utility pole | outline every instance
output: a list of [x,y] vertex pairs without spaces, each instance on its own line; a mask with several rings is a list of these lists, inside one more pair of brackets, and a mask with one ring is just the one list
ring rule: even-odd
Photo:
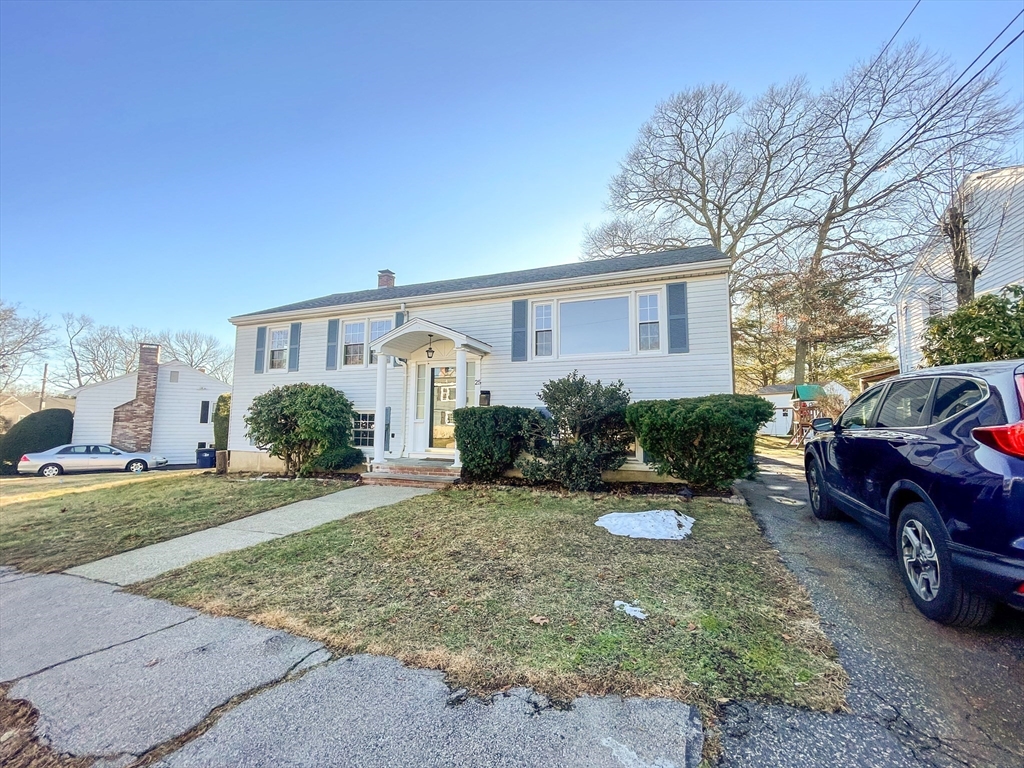
[[45,395],[48,373],[48,363],[45,362],[39,399],[39,411],[43,411],[45,404]]

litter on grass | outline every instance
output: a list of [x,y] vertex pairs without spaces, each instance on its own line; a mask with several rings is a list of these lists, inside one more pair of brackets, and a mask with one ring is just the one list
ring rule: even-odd
[[651,510],[637,513],[616,512],[607,514],[599,518],[595,524],[616,535],[634,538],[679,540],[687,537],[690,533],[695,519],[674,510]]
[[617,599],[614,603],[614,608],[640,620],[644,620],[647,618],[647,614],[639,607]]

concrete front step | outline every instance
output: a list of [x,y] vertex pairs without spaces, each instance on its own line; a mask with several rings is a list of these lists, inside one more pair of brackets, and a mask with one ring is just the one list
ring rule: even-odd
[[375,471],[361,474],[364,485],[377,485],[398,486],[440,489],[451,486],[458,478],[458,476],[447,476],[420,474],[404,474],[392,471],[388,472]]

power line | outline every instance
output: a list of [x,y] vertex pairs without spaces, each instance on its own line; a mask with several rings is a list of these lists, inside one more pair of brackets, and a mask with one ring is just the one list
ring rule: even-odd
[[946,98],[957,84],[984,55],[1024,13],[1023,9],[1003,28],[977,56],[929,106],[921,117],[902,134],[893,144],[871,167],[865,175],[869,175],[893,158],[892,155],[904,147],[908,141],[916,139],[927,125],[953,100],[967,87],[990,67],[999,57],[1023,35],[1024,31],[1019,33],[1005,45],[977,72],[950,96]]
[[892,44],[909,19],[920,4],[921,0],[917,0],[902,22],[872,62],[865,70],[857,84],[851,91],[851,99],[872,70]]

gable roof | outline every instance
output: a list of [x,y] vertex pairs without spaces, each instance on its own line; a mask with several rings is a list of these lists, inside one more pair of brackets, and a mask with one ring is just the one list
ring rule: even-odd
[[[132,371],[109,379],[96,381],[65,391],[64,398],[74,398],[83,391],[113,383],[131,377],[136,377],[138,373],[137,369]],[[216,386],[223,386],[225,392],[229,392],[232,386],[203,371],[173,359],[158,364],[158,369],[172,366],[189,370],[210,380]]]
[[792,384],[779,384],[777,385],[769,385],[756,390],[755,394],[762,395],[769,395],[792,394],[794,385]]
[[636,270],[727,260],[727,256],[711,245],[679,249],[524,270],[387,288],[377,288],[345,293],[338,293],[237,316],[233,320],[272,314],[355,305],[362,303],[404,299],[416,297],[507,287],[628,272]]

